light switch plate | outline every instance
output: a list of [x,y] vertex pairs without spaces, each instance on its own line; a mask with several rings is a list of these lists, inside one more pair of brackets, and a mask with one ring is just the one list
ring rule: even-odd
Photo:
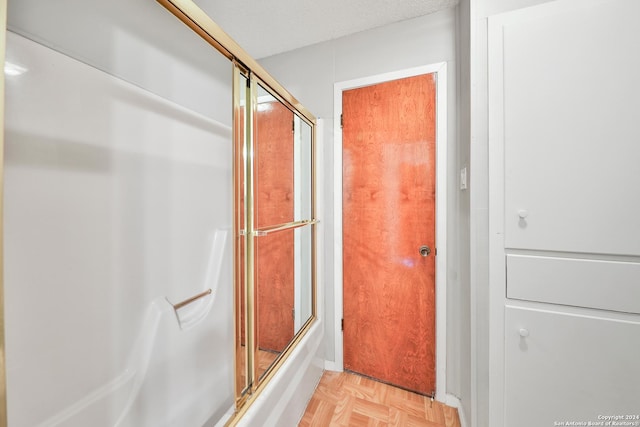
[[467,188],[467,168],[465,167],[460,170],[460,190],[466,190]]

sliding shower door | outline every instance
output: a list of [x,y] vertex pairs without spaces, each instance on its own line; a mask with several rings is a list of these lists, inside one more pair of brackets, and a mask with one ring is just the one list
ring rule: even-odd
[[316,221],[313,214],[313,126],[255,76],[236,65],[235,85],[236,191],[236,254],[239,261],[236,265],[236,370],[236,387],[238,406],[251,396],[280,362],[299,334],[315,317],[314,285],[315,257],[313,247]]

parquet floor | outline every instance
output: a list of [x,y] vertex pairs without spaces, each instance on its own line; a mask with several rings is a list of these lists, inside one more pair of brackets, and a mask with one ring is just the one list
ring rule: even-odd
[[298,427],[321,427],[336,426],[358,427],[362,426],[451,427],[460,427],[457,410],[436,401],[431,402],[430,398],[350,373],[325,371],[317,388],[300,422]]

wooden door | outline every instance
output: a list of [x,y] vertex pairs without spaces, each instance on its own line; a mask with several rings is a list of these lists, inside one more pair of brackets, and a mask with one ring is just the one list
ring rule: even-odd
[[[428,74],[388,82],[343,92],[343,248],[344,368],[420,393],[429,394],[435,390],[435,185],[436,87],[435,74]],[[420,254],[422,244],[431,248],[431,254],[425,257]]]
[[[257,227],[262,228],[292,222],[294,217],[293,122],[293,113],[279,101],[260,103],[258,107],[256,133],[257,143],[255,147],[257,165],[255,205]],[[256,285],[258,320],[258,349],[276,352],[281,352],[294,336],[294,238],[293,231],[284,231],[256,238]]]

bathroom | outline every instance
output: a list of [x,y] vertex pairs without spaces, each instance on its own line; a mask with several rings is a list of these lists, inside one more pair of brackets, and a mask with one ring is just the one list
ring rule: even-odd
[[[621,230],[640,212],[637,200],[621,197],[606,202],[621,214],[591,211],[582,192],[570,208],[551,207],[584,214],[584,224],[597,224],[611,236],[594,237],[597,249],[574,235],[547,241],[499,241],[505,207],[517,209],[518,221],[506,234],[523,233],[536,219],[536,209],[510,205],[513,191],[500,200],[500,154],[496,143],[501,79],[498,50],[500,24],[562,39],[567,26],[604,41],[636,30],[623,17],[634,16],[638,7],[628,0],[590,0],[584,7],[574,0],[489,0],[448,2],[441,10],[299,47],[277,49],[235,62],[178,18],[170,0],[64,1],[8,0],[4,83],[3,254],[5,404],[0,426],[215,426],[231,422],[246,426],[296,426],[324,370],[343,370],[341,273],[341,167],[339,102],[341,91],[362,80],[437,68],[444,104],[439,104],[441,144],[438,155],[439,215],[436,291],[435,399],[457,408],[462,426],[508,426],[530,407],[521,402],[531,400],[540,405],[561,399],[566,404],[519,425],[534,425],[555,420],[587,420],[595,417],[584,402],[597,402],[597,393],[566,400],[560,388],[545,395],[554,378],[571,378],[575,357],[602,334],[610,339],[640,335],[635,280],[640,251]],[[256,369],[259,355],[245,349],[253,336],[236,325],[246,322],[234,283],[250,262],[237,240],[247,187],[238,188],[242,147],[233,145],[248,130],[233,119],[249,104],[280,102],[293,112],[293,138],[313,140],[306,150],[292,152],[292,174],[312,191],[292,192],[305,209],[292,211],[291,240],[299,249],[290,268],[292,276],[309,278],[294,294],[293,331],[263,372]],[[586,258],[599,274],[616,278],[618,300],[607,301],[586,276],[587,292],[569,286],[564,294],[527,284],[526,276],[547,284],[555,281],[532,273],[583,267]],[[638,152],[627,138],[619,138],[618,155],[606,169],[622,185],[618,193],[595,187],[601,196],[632,194],[639,175],[629,163]],[[594,389],[609,390],[600,411],[626,411],[640,391],[630,384],[615,392],[606,376],[594,376]],[[609,373],[615,380],[640,373],[628,356],[595,350],[579,369],[609,364],[622,368]],[[640,87],[631,77],[638,64],[633,40],[628,34],[621,48],[618,83],[636,95]],[[575,352],[559,358],[534,346],[538,325],[548,348],[573,348]],[[596,93],[603,104],[628,103],[625,112],[638,111],[631,97]],[[559,15],[556,27],[526,28],[527,21]],[[585,22],[603,15],[608,10],[607,25],[591,35]],[[592,175],[573,163],[575,188]],[[542,258],[550,268],[533,268],[514,262]],[[523,160],[510,158],[530,177],[540,175]],[[247,97],[240,89],[254,72],[258,79]],[[556,367],[543,376],[531,375],[544,362]],[[567,173],[559,173],[553,182],[538,184],[551,192]],[[515,42],[537,48],[522,32]],[[579,64],[573,55],[548,58]],[[512,277],[500,277],[509,262]],[[238,363],[239,353],[255,370]],[[604,114],[603,127],[617,119]],[[603,157],[595,148],[583,156]],[[630,355],[637,340],[626,340]],[[522,93],[508,86],[516,101]],[[508,279],[524,285],[505,287]],[[506,45],[515,52],[535,52]],[[268,257],[255,245],[260,260]],[[592,14],[575,12],[580,6]]]

